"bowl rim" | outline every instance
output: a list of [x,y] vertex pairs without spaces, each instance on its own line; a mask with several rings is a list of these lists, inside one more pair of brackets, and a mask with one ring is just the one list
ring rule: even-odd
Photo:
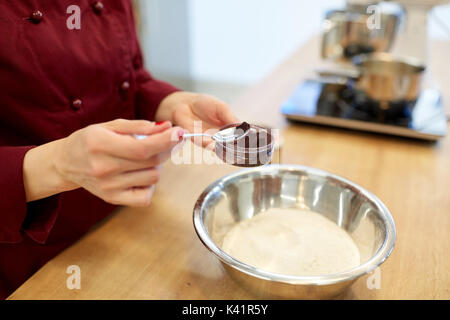
[[[390,255],[395,245],[396,239],[396,227],[392,216],[387,208],[379,198],[369,191],[357,184],[347,179],[323,170],[299,165],[274,164],[239,170],[223,177],[210,184],[202,193],[198,198],[195,204],[193,212],[193,220],[194,228],[200,240],[206,248],[214,254],[219,260],[235,269],[251,276],[265,280],[273,281],[287,284],[302,285],[329,285],[353,280],[373,271],[385,261]],[[381,214],[381,218],[386,228],[386,233],[382,245],[372,256],[369,260],[351,269],[342,272],[331,274],[315,276],[293,276],[268,272],[244,263],[234,258],[222,250],[210,237],[203,222],[202,215],[202,205],[216,187],[223,184],[232,179],[239,176],[244,176],[255,172],[272,173],[277,171],[292,172],[296,172],[300,171],[308,174],[336,180],[356,190],[372,202],[377,208]]]

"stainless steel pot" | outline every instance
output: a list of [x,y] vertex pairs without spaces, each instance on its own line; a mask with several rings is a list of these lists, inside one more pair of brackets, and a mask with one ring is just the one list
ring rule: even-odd
[[348,83],[365,92],[368,97],[380,103],[381,108],[388,108],[389,103],[406,102],[415,101],[420,93],[421,86],[421,82],[425,68],[419,61],[411,57],[395,57],[388,53],[380,53],[382,52],[368,55],[361,55],[356,57],[352,60],[354,67],[344,69],[338,66],[331,69],[321,70],[317,70],[320,75],[327,77],[331,76],[354,81],[354,84]]
[[379,26],[376,28],[370,28],[372,15],[367,13],[348,10],[332,10],[327,13],[323,24],[321,53],[323,58],[329,58],[335,60],[343,60],[350,59],[355,55],[374,52],[387,52],[391,47],[396,33],[400,18],[400,13],[381,13],[379,17]]
[[386,53],[377,53],[372,55],[356,57],[354,60],[355,65],[359,67],[361,74],[357,81],[357,86],[361,89],[371,98],[382,103],[390,102],[407,101],[407,102],[416,100],[420,92],[421,82],[425,68],[419,61],[409,57],[395,57]]

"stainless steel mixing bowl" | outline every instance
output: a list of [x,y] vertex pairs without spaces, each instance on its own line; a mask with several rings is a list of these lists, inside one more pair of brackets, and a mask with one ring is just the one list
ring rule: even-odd
[[[223,266],[237,282],[261,298],[276,298],[307,299],[330,298],[339,294],[361,276],[372,271],[387,259],[393,249],[396,237],[396,232],[393,219],[385,205],[373,194],[361,187],[343,178],[320,170],[302,166],[288,165],[268,165],[239,171],[226,176],[210,185],[200,196],[195,205],[193,219],[195,229],[201,241],[221,262]],[[292,276],[268,272],[239,261],[222,250],[221,246],[224,235],[238,222],[252,217],[271,208],[289,208],[310,209],[333,221],[349,233],[360,250],[361,264],[357,267],[343,272],[320,276]]]

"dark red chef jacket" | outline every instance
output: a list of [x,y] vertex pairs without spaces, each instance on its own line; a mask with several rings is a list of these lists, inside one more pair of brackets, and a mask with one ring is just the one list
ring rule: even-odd
[[[177,89],[170,85],[152,78],[144,68],[134,23],[132,6],[129,0],[92,1],[88,0],[60,0],[56,1],[40,0],[2,0],[0,6],[0,298],[6,297],[49,260],[89,230],[92,225],[111,213],[114,207],[82,189],[75,190],[26,204],[22,172],[24,155],[29,149],[53,140],[62,138],[85,126],[118,118],[135,118],[152,119],[161,100]],[[76,24],[76,9],[79,8],[79,30]]]

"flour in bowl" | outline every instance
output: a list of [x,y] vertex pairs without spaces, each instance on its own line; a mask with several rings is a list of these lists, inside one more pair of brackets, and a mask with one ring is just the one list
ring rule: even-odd
[[223,240],[222,249],[236,259],[247,264],[269,272],[297,276],[309,276],[331,274],[347,270],[360,265],[360,254],[357,246],[348,233],[332,221],[314,212],[295,209],[270,209],[251,218],[240,222],[227,232]]

